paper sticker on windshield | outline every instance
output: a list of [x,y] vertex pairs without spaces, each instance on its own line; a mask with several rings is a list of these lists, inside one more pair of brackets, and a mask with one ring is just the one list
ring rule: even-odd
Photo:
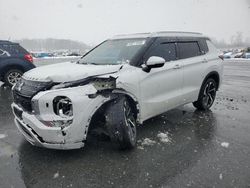
[[145,44],[145,40],[140,40],[142,41],[136,41],[127,43],[126,47],[127,46],[135,46],[144,45]]

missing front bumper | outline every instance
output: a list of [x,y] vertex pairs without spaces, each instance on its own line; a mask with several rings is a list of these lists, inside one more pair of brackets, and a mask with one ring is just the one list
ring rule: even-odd
[[20,120],[16,118],[15,119],[15,123],[20,132],[21,132],[27,141],[33,145],[46,148],[53,149],[65,150],[76,149],[83,147],[84,147],[84,143],[83,142],[71,143],[49,143],[44,141],[42,137],[37,134],[33,129],[24,123]]

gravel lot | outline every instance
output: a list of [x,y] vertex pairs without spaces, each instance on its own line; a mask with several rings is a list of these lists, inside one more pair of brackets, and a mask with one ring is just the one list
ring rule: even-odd
[[[0,188],[15,187],[54,187],[174,187],[250,187],[250,86],[250,62],[229,62],[224,62],[224,77],[223,84],[217,95],[216,101],[211,110],[207,112],[198,112],[190,105],[175,109],[149,120],[138,128],[138,147],[130,151],[116,151],[108,141],[92,140],[82,149],[71,151],[58,151],[35,147],[26,142],[15,126],[10,108],[11,100],[10,89],[2,87],[0,89]],[[44,62],[35,62],[39,65],[48,64]]]

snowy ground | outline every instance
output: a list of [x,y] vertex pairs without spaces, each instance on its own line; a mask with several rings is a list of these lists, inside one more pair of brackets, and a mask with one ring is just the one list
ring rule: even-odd
[[150,120],[138,127],[138,139],[137,148],[131,151],[119,151],[113,148],[110,142],[99,140],[89,141],[83,149],[71,151],[58,151],[34,147],[25,141],[14,125],[10,107],[11,101],[10,89],[1,87],[0,92],[0,188],[15,187],[51,187],[55,188],[60,187],[250,187],[250,181],[250,112],[250,63],[242,62],[231,62],[225,61],[223,86],[218,93],[216,101],[211,111],[203,113],[195,110],[191,104],[172,110]]
[[225,59],[225,61],[224,59],[225,63],[250,63],[250,59],[240,58],[233,58],[229,59]]

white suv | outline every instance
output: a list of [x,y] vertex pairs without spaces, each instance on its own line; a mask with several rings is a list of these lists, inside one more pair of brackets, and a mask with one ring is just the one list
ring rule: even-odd
[[[34,145],[57,149],[73,149],[83,147],[89,132],[100,127],[108,134],[112,141],[122,148],[133,148],[136,144],[136,126],[151,118],[169,110],[188,103],[193,103],[195,107],[201,110],[208,110],[213,103],[222,78],[222,60],[218,57],[218,53],[210,39],[198,33],[182,32],[160,32],[117,36],[102,43],[83,56],[78,62],[72,62],[57,64],[36,68],[24,74],[22,78],[13,88],[14,103],[11,105],[15,116],[15,122],[18,128],[29,142]],[[100,120],[102,124],[97,123]]]

